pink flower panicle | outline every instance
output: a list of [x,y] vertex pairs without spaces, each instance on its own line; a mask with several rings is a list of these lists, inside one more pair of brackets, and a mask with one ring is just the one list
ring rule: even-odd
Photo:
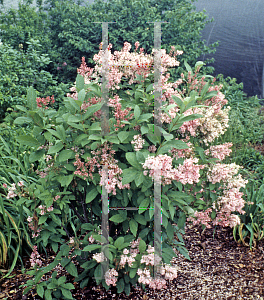
[[33,252],[31,254],[30,259],[31,267],[35,267],[35,265],[39,266],[40,268],[42,265],[42,261],[39,259],[41,258],[37,250],[37,246],[33,246]]
[[45,98],[36,98],[37,106],[37,107],[42,108],[48,109],[47,105],[50,103],[53,104],[55,103],[54,95],[53,94],[50,98],[49,96]]

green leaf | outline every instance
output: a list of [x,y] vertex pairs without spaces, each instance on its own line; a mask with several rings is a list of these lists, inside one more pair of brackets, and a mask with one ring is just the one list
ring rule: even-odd
[[129,226],[130,230],[135,237],[136,237],[138,228],[138,223],[133,219],[132,218],[129,222]]
[[37,293],[42,299],[43,297],[44,293],[44,289],[43,286],[37,285]]
[[80,90],[84,89],[84,77],[82,75],[78,74],[77,73],[76,82],[76,88],[77,92],[82,91]]
[[113,215],[109,220],[116,223],[121,223],[126,220],[127,216],[127,212],[126,211],[122,211],[120,210],[119,209],[118,214]]
[[79,91],[78,94],[78,100],[82,102],[84,101],[86,93],[84,89],[83,89]]
[[40,143],[37,141],[38,140],[29,135],[21,135],[23,136],[19,136],[15,139],[21,144],[24,144],[25,145],[34,147],[39,146],[40,146]]
[[94,276],[96,280],[97,280],[101,279],[101,275],[102,271],[101,273],[102,266],[99,264],[96,268],[94,272]]
[[96,188],[93,189],[89,192],[87,193],[86,198],[86,203],[89,203],[95,199],[98,194],[98,192]]
[[204,95],[206,96],[203,97],[203,101],[205,101],[205,100],[213,98],[215,96],[217,96],[218,92],[216,91],[212,91],[210,92]]
[[101,245],[92,244],[87,246],[82,250],[86,252],[90,252],[97,249],[101,249]]
[[76,266],[71,262],[65,266],[66,271],[71,275],[75,277],[79,276],[78,275],[78,272]]
[[42,149],[38,150],[34,151],[36,152],[31,152],[29,156],[29,162],[32,162],[30,163],[37,161],[38,161],[42,158],[46,151],[44,150],[46,149]]
[[66,281],[66,276],[61,276],[63,277],[59,277],[58,280],[58,285],[64,284]]
[[30,86],[27,90],[27,94],[26,99],[27,97],[27,105],[30,110],[34,110],[37,109],[36,94],[36,92],[32,86]]
[[130,269],[129,273],[129,277],[132,278],[134,278],[136,276],[137,272],[137,268],[132,268],[134,269]]
[[38,224],[40,225],[41,224],[45,223],[46,219],[47,221],[48,216],[47,215],[44,215],[40,216]]
[[14,124],[19,125],[21,125],[27,123],[27,124],[32,122],[32,119],[27,117],[19,117],[14,120]]
[[123,278],[122,278],[116,283],[117,291],[118,294],[124,291],[125,284]]
[[117,135],[116,134],[112,134],[112,135],[105,136],[105,139],[110,142],[115,144],[119,144],[120,142]]
[[184,107],[183,101],[179,98],[174,95],[171,96],[172,98],[176,103],[179,107],[182,113],[182,110]]
[[61,185],[62,187],[66,186],[64,187],[70,186],[68,185],[72,182],[73,178],[73,174],[71,175],[66,175],[68,176],[63,175],[59,175],[57,178],[58,181]]
[[64,146],[62,142],[59,142],[53,146],[50,147],[48,151],[48,154],[51,154],[59,152]]
[[193,75],[192,69],[189,64],[188,64],[186,60],[184,60],[184,64],[186,68],[187,71],[192,73],[190,74]]
[[66,299],[75,299],[72,297],[72,293],[67,289],[61,288],[61,291],[64,297],[66,297]]
[[186,122],[201,118],[205,117],[204,116],[200,114],[190,114],[192,115],[185,116],[179,119],[179,121],[184,122]]
[[169,239],[172,240],[174,236],[174,231],[175,231],[173,227],[170,222],[169,222],[166,228],[166,232],[168,236]]
[[122,131],[118,133],[118,137],[121,143],[122,143],[128,138],[129,134],[130,133],[126,131]]
[[52,296],[51,295],[52,291],[48,289],[46,290],[45,291],[45,300],[52,300]]
[[119,239],[118,237],[114,243],[114,246],[118,249],[122,249],[122,247],[124,243],[124,237],[119,237]]
[[130,287],[130,283],[128,283],[127,285],[126,283],[124,290],[127,296],[129,296],[131,291]]
[[156,145],[161,143],[161,135],[158,135],[153,133],[149,133],[148,132],[147,137],[150,141],[150,142],[156,146]]
[[62,124],[55,127],[56,129],[56,131],[60,140],[64,142],[66,141],[66,133],[63,125]]
[[58,157],[58,161],[60,162],[64,162],[75,157],[74,152],[71,150],[67,150],[69,149],[61,151]]
[[144,175],[142,171],[138,171],[138,176],[136,176],[135,181],[136,186],[139,187],[141,183],[142,184],[143,183],[145,175],[144,177]]
[[188,149],[189,147],[186,143],[180,140],[169,140],[171,141],[166,141],[158,151],[157,153],[159,154],[168,153],[168,151],[174,149],[172,148],[181,149]]
[[81,122],[82,121],[82,117],[80,115],[76,116],[75,115],[71,115],[69,116],[67,121],[70,122],[74,123]]
[[44,124],[43,125],[43,120],[38,113],[33,111],[30,111],[29,110],[28,115],[30,115],[33,120],[35,125],[41,127],[39,128],[43,128]]
[[140,109],[138,105],[135,105],[134,112],[134,117],[136,121],[138,120],[141,113]]
[[146,250],[146,245],[145,241],[141,239],[139,244],[139,248],[138,248],[140,252],[140,253],[144,253]]
[[142,168],[142,167],[137,160],[136,155],[136,153],[134,152],[127,152],[125,155],[128,162],[134,167],[138,170],[141,170]]
[[143,225],[146,225],[147,222],[143,215],[139,214],[135,214],[134,217],[136,222]]
[[148,133],[149,132],[149,128],[148,127],[143,125],[142,127],[141,125],[141,131],[142,135]]
[[133,168],[129,168],[124,170],[123,169],[123,174],[122,185],[123,185],[127,184],[131,182],[135,179],[138,174],[138,171]]
[[83,120],[85,120],[91,116],[96,112],[101,109],[101,108],[103,104],[103,102],[99,102],[101,103],[98,103],[94,105],[88,107],[86,112],[84,116],[83,115]]
[[147,86],[146,91],[147,93],[152,90],[153,90],[153,83],[151,83],[151,84]]

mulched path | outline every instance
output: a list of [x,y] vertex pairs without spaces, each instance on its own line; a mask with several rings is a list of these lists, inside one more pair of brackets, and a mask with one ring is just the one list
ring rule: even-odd
[[[73,294],[74,299],[82,299],[97,300],[104,299],[129,300],[180,299],[184,300],[219,299],[264,299],[264,239],[258,242],[257,246],[251,252],[249,247],[238,244],[233,240],[232,228],[222,228],[217,225],[213,239],[214,227],[208,229],[202,230],[201,226],[197,226],[187,225],[184,237],[185,244],[192,261],[187,260],[181,254],[177,253],[178,257],[172,261],[178,268],[178,276],[173,282],[169,283],[167,289],[156,292],[147,288],[145,292],[139,287],[133,288],[131,294],[127,296],[123,294],[117,295],[115,287],[113,287],[107,291],[100,286],[91,285],[83,289],[79,288],[78,283],[74,283],[74,279],[70,276],[61,268],[58,276],[67,276],[68,282],[72,282],[75,287]],[[0,293],[0,299],[23,299],[40,299],[34,290],[30,292],[25,296],[22,295],[22,289],[18,287],[28,280],[29,276],[16,269],[12,274],[12,278],[3,281]],[[46,264],[51,263],[55,253],[49,252],[49,259],[43,258]],[[29,267],[29,262],[27,262],[25,267]]]

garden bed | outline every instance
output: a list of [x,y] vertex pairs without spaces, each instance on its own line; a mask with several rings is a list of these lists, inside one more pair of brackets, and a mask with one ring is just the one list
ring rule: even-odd
[[[118,296],[114,287],[110,288],[107,293],[103,287],[91,285],[84,289],[79,289],[78,284],[74,284],[76,288],[73,292],[74,299],[87,299],[91,300],[100,299],[137,300],[142,299],[146,300],[163,299],[182,299],[186,300],[191,299],[195,300],[206,299],[264,299],[264,240],[260,241],[255,248],[250,251],[248,247],[238,244],[234,241],[231,228],[222,228],[217,225],[213,239],[214,227],[202,230],[201,226],[196,226],[188,225],[186,229],[186,233],[183,237],[191,259],[192,261],[187,260],[184,256],[180,254],[174,259],[174,263],[178,268],[178,277],[168,286],[167,290],[155,291],[148,289],[144,292],[141,288],[133,288],[131,293],[128,297],[123,293]],[[0,299],[41,299],[34,290],[22,297],[22,289],[18,287],[29,279],[28,275],[22,274],[20,270],[16,269],[12,274],[14,277],[5,280],[2,284],[2,290],[0,293]],[[66,275],[69,281],[73,282],[73,277],[69,276],[63,269],[58,272],[59,276]],[[50,257],[44,260],[46,264],[52,262],[52,253],[50,252]],[[29,261],[27,265],[29,268]]]

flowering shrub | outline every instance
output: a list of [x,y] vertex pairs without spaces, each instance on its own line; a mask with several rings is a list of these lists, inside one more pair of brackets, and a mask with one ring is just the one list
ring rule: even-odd
[[[41,276],[60,263],[77,281],[81,281],[81,287],[86,286],[90,278],[95,277],[97,284],[101,282],[107,290],[110,284],[116,286],[118,293],[124,291],[129,294],[131,285],[138,283],[152,287],[161,288],[166,287],[166,280],[174,280],[177,276],[176,268],[170,265],[176,249],[189,258],[184,243],[174,240],[175,233],[182,240],[181,234],[187,220],[203,224],[209,228],[209,221],[224,226],[235,226],[241,220],[231,212],[241,212],[244,204],[240,190],[246,183],[238,173],[239,167],[234,164],[226,165],[219,162],[230,153],[231,144],[212,146],[209,145],[228,128],[227,110],[222,110],[222,106],[227,103],[220,91],[221,87],[205,81],[206,76],[199,77],[200,61],[196,65],[194,75],[187,62],[188,78],[186,81],[183,73],[176,83],[168,83],[169,75],[160,77],[163,88],[161,112],[163,127],[158,127],[154,124],[153,103],[153,57],[143,53],[142,47],[137,54],[139,43],[135,42],[136,49],[134,53],[129,53],[132,45],[125,43],[122,51],[110,55],[111,43],[106,52],[109,56],[109,134],[101,134],[102,95],[99,83],[103,51],[94,57],[97,64],[94,69],[87,68],[84,58],[74,85],[60,110],[38,108],[33,91],[28,93],[28,105],[31,109],[26,116],[34,125],[33,136],[22,136],[18,138],[19,143],[35,145],[35,149],[30,156],[31,162],[41,161],[37,171],[40,177],[34,191],[36,210],[39,215],[39,224],[42,228],[36,242],[42,239],[56,250],[60,242],[53,238],[51,232],[59,232],[59,236],[67,234],[70,242],[62,245],[53,263],[49,266],[35,269],[35,281],[29,282],[26,291],[38,284]],[[162,259],[154,253],[152,228],[154,222],[153,179],[162,185]],[[100,243],[105,240],[100,229],[102,211],[101,186],[104,186],[109,196],[109,244],[107,248]],[[163,50],[161,59],[162,73],[166,72],[168,67],[179,66],[175,56],[182,54],[173,48],[169,56]],[[70,208],[74,211],[77,224],[73,246],[73,232],[64,226],[62,220]],[[110,267],[101,280],[101,265],[108,258]],[[82,273],[78,275],[76,267],[71,261],[74,256],[83,269]],[[159,265],[159,277],[153,278],[153,267]],[[153,135],[153,127],[165,135]],[[101,252],[106,249],[110,250],[104,257]],[[178,88],[184,83],[186,88]],[[160,174],[155,173],[159,168]]]

